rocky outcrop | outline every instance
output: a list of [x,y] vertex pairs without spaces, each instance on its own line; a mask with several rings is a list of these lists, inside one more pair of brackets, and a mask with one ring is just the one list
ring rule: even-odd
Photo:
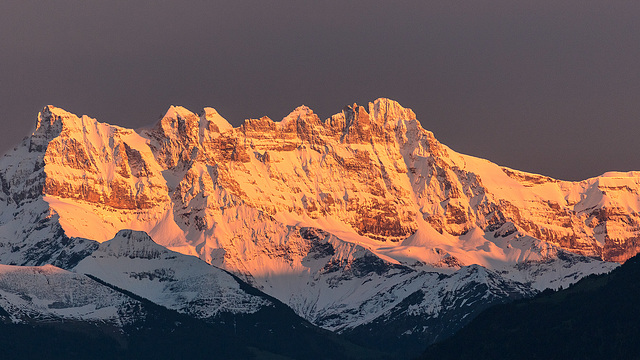
[[424,221],[441,234],[459,237],[476,228],[489,232],[511,222],[520,232],[584,255],[621,262],[638,251],[640,213],[638,173],[614,173],[576,183],[562,181],[497,166],[486,161],[456,153],[440,143],[431,132],[424,130],[413,112],[388,99],[378,99],[366,108],[355,104],[346,107],[339,113],[323,121],[306,106],[298,107],[281,121],[276,122],[266,117],[248,120],[235,129],[213,108],[205,108],[199,116],[182,107],[171,107],[154,127],[141,133],[101,123],[84,116],[80,118],[63,110],[48,105],[39,115],[35,132],[16,151],[29,153],[8,155],[0,175],[3,198],[16,204],[46,195],[118,210],[136,211],[172,207],[177,225],[199,242],[206,241],[225,209],[242,205],[273,215],[287,213],[312,219],[335,218],[347,224],[358,234],[377,241],[401,241],[414,234]]
[[[41,194],[73,199],[99,204],[118,209],[148,209],[161,202],[167,202],[165,181],[155,160],[148,162],[150,152],[143,139],[132,130],[100,123],[85,116],[81,118],[57,108],[48,105],[39,115],[36,130],[30,140],[30,152],[38,153],[36,163],[41,157],[44,164],[39,170],[43,173],[40,177]],[[147,152],[146,157],[141,152]]]
[[[379,144],[386,146],[395,142],[395,134],[385,130],[390,110],[382,109],[372,123],[365,109],[355,105],[347,108],[340,114],[323,122],[307,107],[299,107],[278,123],[266,117],[246,120],[239,128],[219,132],[218,126],[210,126],[205,117],[196,115],[183,108],[172,108],[154,128],[144,133],[151,140],[151,146],[158,162],[183,180],[170,190],[172,198],[180,203],[180,208],[190,208],[189,214],[177,213],[186,228],[198,217],[199,223],[212,224],[211,214],[238,201],[272,215],[284,211],[307,215],[313,218],[324,216],[343,216],[360,234],[383,240],[399,240],[415,231],[415,211],[407,200],[410,192],[397,184],[400,175],[407,171],[397,145],[380,153]],[[207,198],[207,206],[190,202],[197,197]],[[209,186],[195,186],[194,181],[209,184]],[[354,148],[353,144],[363,144],[364,148]],[[414,117],[409,110],[407,117]],[[224,193],[224,201],[218,195]],[[202,181],[194,179],[202,176]]]

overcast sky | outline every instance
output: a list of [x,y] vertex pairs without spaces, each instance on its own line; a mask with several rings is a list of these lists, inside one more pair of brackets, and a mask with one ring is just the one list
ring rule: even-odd
[[86,114],[101,121],[133,128],[152,124],[172,105],[183,105],[196,113],[208,105],[215,108],[236,127],[244,119],[266,115],[278,121],[301,103],[310,107],[324,119],[352,103],[364,104],[379,97],[389,97],[414,110],[423,126],[456,151],[488,159],[498,164],[568,180],[577,180],[595,176],[609,170],[640,170],[640,1],[517,1],[451,1],[145,1],[53,1],[3,0],[0,6],[0,152],[6,152],[32,131],[38,110],[49,103],[79,115]]

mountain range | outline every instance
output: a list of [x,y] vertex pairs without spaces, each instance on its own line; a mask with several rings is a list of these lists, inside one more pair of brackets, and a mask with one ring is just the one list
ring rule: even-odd
[[[6,324],[42,324],[50,319],[94,325],[120,342],[132,325],[149,317],[149,305],[221,330],[238,332],[238,317],[245,337],[265,340],[253,343],[246,354],[276,354],[293,358],[414,356],[431,344],[450,336],[491,305],[534,296],[544,290],[569,286],[587,275],[607,273],[640,251],[640,172],[613,172],[579,182],[569,182],[498,166],[489,161],[457,153],[439,142],[412,111],[389,99],[378,99],[364,107],[352,104],[324,121],[303,105],[278,122],[267,118],[247,119],[236,129],[213,108],[205,108],[198,114],[173,105],[153,127],[137,130],[123,128],[47,105],[38,115],[34,132],[0,160],[0,273],[0,311]],[[308,347],[306,353],[275,345],[268,334],[285,328],[304,343],[314,336],[336,346]]]

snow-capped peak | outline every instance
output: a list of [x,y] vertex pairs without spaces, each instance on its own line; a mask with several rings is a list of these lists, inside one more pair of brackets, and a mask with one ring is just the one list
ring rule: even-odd
[[36,127],[36,131],[42,126],[47,126],[45,125],[51,126],[54,122],[63,118],[67,118],[76,117],[76,116],[68,112],[63,109],[56,107],[52,105],[46,105],[39,113],[37,118]]
[[369,113],[372,120],[373,121],[386,127],[389,125],[395,125],[400,120],[416,120],[416,114],[410,109],[404,108],[396,101],[385,98],[380,98],[372,102],[369,103]]
[[285,117],[283,118],[281,122],[285,123],[292,120],[297,120],[298,118],[305,117],[309,115],[313,114],[313,110],[308,107],[304,105],[301,105],[296,108],[290,113]]
[[308,106],[302,105],[295,109],[278,123],[278,126],[283,129],[291,126],[295,126],[298,122],[308,123],[313,125],[322,123],[321,122],[317,115]]
[[606,172],[600,177],[609,177],[628,178],[640,178],[640,171],[630,171],[626,172],[614,171],[608,171],[610,172]]
[[35,130],[29,140],[29,151],[36,151],[40,152],[47,148],[48,142],[60,134],[63,128],[63,122],[67,119],[75,118],[76,116],[65,111],[65,110],[49,105],[44,107],[42,111],[38,113]]
[[200,118],[201,124],[207,124],[209,131],[216,131],[222,133],[233,130],[233,126],[212,107],[205,107],[202,114]]
[[187,109],[181,106],[177,106],[171,105],[163,117],[164,118],[178,119],[179,117],[185,119],[196,116],[194,113]]
[[136,258],[151,259],[158,258],[161,254],[168,253],[167,249],[155,243],[151,237],[146,232],[130,230],[119,230],[114,238],[101,244],[98,251],[103,252],[110,256]]
[[72,127],[85,126],[88,124],[98,124],[97,120],[86,115],[78,116],[63,109],[51,105],[47,105],[39,112],[37,116],[35,133],[50,131],[54,128],[59,131],[64,127]]

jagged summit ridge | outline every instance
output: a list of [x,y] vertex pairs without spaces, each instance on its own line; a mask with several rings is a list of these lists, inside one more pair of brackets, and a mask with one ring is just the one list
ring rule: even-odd
[[36,132],[42,127],[50,126],[55,123],[62,123],[66,119],[76,118],[76,115],[72,114],[65,110],[51,105],[46,105],[38,114],[36,125]]
[[[52,109],[41,112],[40,126],[26,142],[1,160],[0,262],[27,265],[53,263],[87,273],[132,292],[148,280],[155,284],[143,296],[184,312],[195,303],[203,314],[212,314],[213,299],[188,298],[198,286],[218,287],[218,274],[201,283],[190,272],[207,273],[210,264],[230,272],[255,287],[280,300],[313,323],[338,332],[364,331],[370,324],[393,324],[410,311],[427,317],[413,317],[415,328],[393,333],[399,338],[428,339],[424,322],[453,316],[457,324],[489,302],[529,295],[549,287],[566,286],[589,274],[605,272],[616,266],[593,258],[621,261],[638,251],[640,201],[638,175],[634,172],[570,183],[506,168],[450,150],[425,129],[412,111],[389,99],[378,99],[365,107],[354,104],[323,121],[307,106],[298,107],[278,123],[268,118],[248,119],[235,129],[215,110],[207,107],[200,115],[175,105],[153,126],[138,132]],[[472,312],[465,310],[465,301],[449,301],[454,294],[482,301]],[[225,304],[246,300],[254,310],[260,307],[250,298],[231,290]],[[179,276],[171,272],[172,266],[183,266],[186,272]],[[236,288],[228,277],[223,288]]]
[[[622,250],[618,226],[604,226],[605,214],[630,214],[623,228],[628,239],[634,238],[633,224],[638,222],[637,175],[628,172],[629,185],[594,185],[627,181],[599,178],[578,183],[565,182],[496,166],[488,162],[455,153],[437,141],[431,132],[424,130],[412,111],[391,100],[382,98],[368,104],[368,110],[356,103],[322,122],[307,106],[300,106],[278,123],[266,117],[247,120],[235,129],[212,108],[206,108],[199,116],[180,106],[171,106],[163,118],[152,128],[139,133],[99,122],[86,116],[80,117],[49,105],[39,113],[37,129],[29,140],[30,152],[45,153],[33,157],[33,166],[45,172],[30,181],[32,197],[42,185],[42,193],[59,199],[74,199],[126,210],[158,208],[165,212],[177,201],[178,207],[194,210],[182,213],[174,206],[177,227],[188,233],[191,225],[196,224],[196,232],[204,231],[216,223],[215,203],[221,208],[243,204],[273,216],[279,213],[302,215],[315,219],[337,216],[358,234],[372,239],[397,241],[426,232],[420,230],[423,221],[438,233],[459,236],[474,228],[491,231],[510,221],[520,232],[587,255],[621,260],[636,250]],[[196,246],[202,240],[187,240],[202,237],[193,233],[177,237],[188,246]],[[18,181],[8,174],[4,179],[6,194],[10,194]],[[618,204],[619,196],[607,197],[605,188],[624,193],[622,203]],[[585,219],[578,220],[587,208],[594,208]],[[115,224],[113,231],[104,241],[121,229]],[[601,206],[611,209],[604,212],[597,209]],[[163,212],[154,221],[167,217]]]
[[61,133],[63,125],[63,118],[69,118],[73,115],[59,108],[57,108],[51,105],[48,105],[40,112],[38,114],[35,131],[30,138],[29,147],[29,151],[43,151],[51,140],[56,137]]
[[147,233],[143,231],[137,231],[125,229],[118,232],[114,238],[101,244],[98,250],[112,256],[118,257],[125,256],[133,258],[152,259],[159,258],[161,254],[168,253],[167,249],[155,243]]

